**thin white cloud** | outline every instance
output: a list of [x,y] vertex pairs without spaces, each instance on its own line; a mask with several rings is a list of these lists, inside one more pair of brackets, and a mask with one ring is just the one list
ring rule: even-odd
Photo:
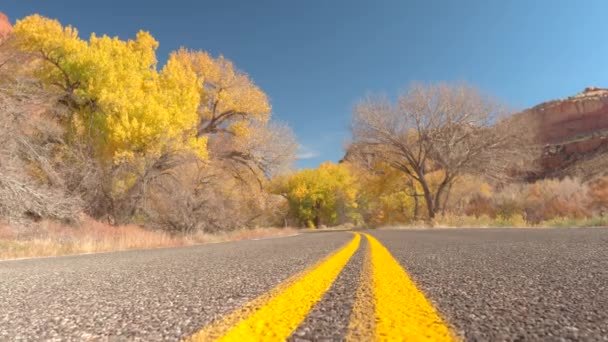
[[298,160],[307,159],[311,159],[319,156],[319,153],[314,151],[309,151],[311,152],[305,152],[297,154],[296,157]]
[[301,146],[300,144],[298,153],[296,154],[296,158],[299,160],[316,158],[317,157],[321,154],[317,151],[302,145]]

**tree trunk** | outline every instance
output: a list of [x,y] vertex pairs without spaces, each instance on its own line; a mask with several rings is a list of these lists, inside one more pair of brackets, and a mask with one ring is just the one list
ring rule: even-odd
[[429,221],[435,218],[435,208],[434,204],[433,197],[428,186],[425,181],[421,181],[421,185],[423,189],[425,202],[427,207]]
[[320,217],[321,203],[322,205],[321,200],[317,200],[317,201],[315,204],[315,216],[313,220],[313,223],[316,229],[317,228],[320,226]]
[[434,204],[434,210],[437,211],[441,210],[441,196],[445,190],[447,185],[448,186],[451,182],[452,178],[448,176],[450,175],[446,175],[442,182],[439,185],[436,193],[435,196],[433,204]]
[[447,187],[446,192],[446,194],[443,203],[441,207],[442,213],[442,215],[445,215],[446,209],[447,206],[450,198],[450,195],[453,183],[451,181]]
[[414,195],[414,220],[418,220],[419,216],[419,194],[415,192]]
[[419,196],[421,196],[417,191],[414,183],[411,177],[407,185],[410,188],[411,194],[414,200],[414,209],[413,216],[414,220],[418,220],[419,218]]

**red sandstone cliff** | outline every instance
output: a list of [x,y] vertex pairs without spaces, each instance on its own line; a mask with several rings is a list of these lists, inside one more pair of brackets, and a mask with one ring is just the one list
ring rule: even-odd
[[0,12],[0,40],[3,39],[12,31],[12,27],[10,22],[8,18],[4,13]]
[[540,142],[546,144],[555,144],[574,139],[578,136],[582,136],[590,134],[598,130],[604,129],[608,129],[608,89],[594,88],[586,88],[583,93],[561,100],[557,100],[543,103],[523,112],[533,115],[538,120],[542,129],[539,135]]
[[[608,156],[608,89],[591,87],[586,89],[581,93],[565,99],[551,101],[540,104],[519,114],[525,116],[538,127],[537,136],[538,142],[544,145],[543,155],[541,161],[543,168],[543,176],[553,176],[574,175],[586,178],[591,177],[595,174],[603,173],[604,169],[608,169],[608,162],[605,166],[596,159]],[[571,174],[570,170],[577,170],[576,174]]]

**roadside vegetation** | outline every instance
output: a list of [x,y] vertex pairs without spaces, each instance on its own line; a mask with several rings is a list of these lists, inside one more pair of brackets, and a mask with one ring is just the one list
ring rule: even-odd
[[92,35],[88,40],[80,38],[76,29],[36,14],[18,21],[9,37],[0,47],[0,220],[13,230],[49,227],[42,222],[52,221],[86,230],[91,223],[81,217],[89,217],[102,224],[125,230],[124,226],[135,225],[173,237],[201,234],[222,234],[241,229],[285,225],[280,197],[265,190],[267,180],[275,175],[289,171],[298,145],[289,127],[272,120],[269,98],[247,75],[222,56],[214,57],[205,52],[182,49],[171,53],[165,65],[158,66],[156,52],[159,43],[148,33],[141,31],[131,40]]
[[54,221],[45,220],[26,228],[22,227],[16,229],[7,225],[0,225],[0,260],[7,259],[104,252],[122,250],[185,246],[248,239],[254,239],[293,235],[298,231],[292,228],[246,228],[210,234],[201,231],[190,234],[171,234],[164,231],[147,229],[137,225],[129,225],[113,226],[88,218],[83,217],[78,225],[67,225]]
[[534,142],[535,124],[511,117],[505,105],[464,84],[414,84],[394,101],[384,97],[366,97],[355,108],[351,125],[353,138],[341,163],[324,163],[318,169],[292,170],[298,144],[289,127],[272,119],[269,98],[249,76],[224,57],[182,48],[169,54],[166,64],[159,66],[156,53],[159,42],[142,30],[130,41],[94,34],[87,40],[79,36],[77,29],[35,14],[18,21],[11,35],[0,44],[0,258],[190,244],[207,241],[290,232],[265,227],[389,226],[394,225],[480,226],[603,225],[608,201],[608,178],[532,180],[540,149]]

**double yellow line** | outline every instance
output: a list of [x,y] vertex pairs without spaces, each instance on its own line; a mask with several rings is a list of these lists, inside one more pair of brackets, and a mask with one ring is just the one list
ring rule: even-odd
[[[368,242],[367,249],[349,325],[348,341],[454,341],[455,339],[437,312],[417,288],[404,270],[383,245],[370,235],[364,234]],[[354,238],[339,250],[308,269],[288,279],[267,293],[262,295],[190,337],[186,341],[282,341],[287,339],[302,322],[313,307],[319,302],[359,247],[361,240],[360,234],[355,233]]]

